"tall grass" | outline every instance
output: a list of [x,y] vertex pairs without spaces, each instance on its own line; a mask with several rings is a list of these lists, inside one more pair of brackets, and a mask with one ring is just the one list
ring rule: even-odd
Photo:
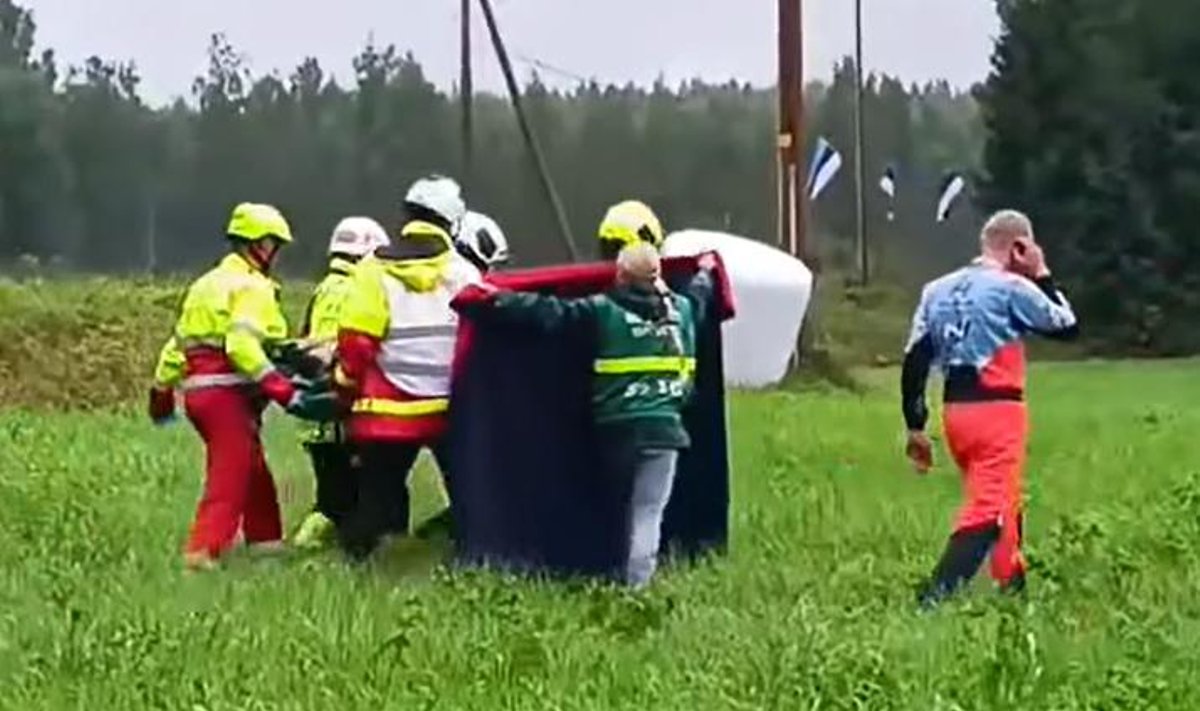
[[[915,612],[911,588],[935,561],[957,500],[957,480],[942,457],[932,475],[918,479],[902,464],[893,372],[867,377],[861,395],[837,391],[736,395],[731,404],[734,480],[730,554],[693,568],[667,570],[647,595],[634,595],[599,587],[550,584],[440,568],[438,546],[401,541],[373,568],[354,572],[332,554],[267,562],[239,559],[217,576],[184,577],[176,561],[199,485],[200,450],[187,428],[153,430],[133,412],[35,414],[9,410],[0,419],[0,707],[16,709],[862,709],[1200,709],[1200,554],[1199,406],[1194,363],[1084,364],[1036,367],[1031,384],[1034,418],[1028,488],[1031,589],[1021,601],[996,596],[985,583],[933,615]],[[293,525],[308,503],[308,474],[289,422],[271,419],[269,447]],[[417,490],[423,516],[437,506],[437,492],[426,471]]]

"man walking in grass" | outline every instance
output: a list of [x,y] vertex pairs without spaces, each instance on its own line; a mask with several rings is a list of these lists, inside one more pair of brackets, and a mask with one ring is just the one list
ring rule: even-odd
[[907,454],[921,474],[932,466],[932,445],[924,431],[928,417],[924,392],[931,367],[936,363],[944,373],[944,428],[947,445],[963,476],[964,500],[943,556],[918,594],[921,606],[931,607],[955,592],[972,577],[990,551],[992,576],[1003,590],[1018,592],[1025,587],[1025,563],[1020,550],[1022,530],[1021,489],[1029,423],[1024,402],[1025,358],[1022,339],[1031,333],[1064,340],[1078,335],[1077,320],[1069,303],[1056,287],[1028,217],[1008,209],[991,216],[981,232],[982,255],[971,264],[926,285],[915,314],[902,372],[902,408],[908,431]]

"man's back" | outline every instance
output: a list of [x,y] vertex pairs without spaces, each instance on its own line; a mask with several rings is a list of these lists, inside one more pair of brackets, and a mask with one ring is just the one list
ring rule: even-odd
[[977,262],[929,283],[925,288],[915,316],[908,351],[941,367],[947,379],[947,400],[1019,398],[1025,385],[1025,363],[1022,338],[1029,334],[1055,335],[1074,329],[1075,317],[1068,303],[1049,281],[1042,284],[985,262]]

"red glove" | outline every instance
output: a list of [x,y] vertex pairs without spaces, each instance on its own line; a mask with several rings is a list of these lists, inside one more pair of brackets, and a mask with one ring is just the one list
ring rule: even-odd
[[453,305],[456,309],[488,304],[492,301],[499,292],[498,288],[491,284],[484,282],[471,284],[462,289],[453,300]]
[[287,408],[295,396],[297,391],[292,382],[277,371],[271,371],[260,380],[259,385],[262,393],[271,400],[282,407]]
[[174,415],[176,406],[174,389],[167,387],[156,386],[150,388],[148,402],[148,413],[151,420],[157,424],[171,419]]

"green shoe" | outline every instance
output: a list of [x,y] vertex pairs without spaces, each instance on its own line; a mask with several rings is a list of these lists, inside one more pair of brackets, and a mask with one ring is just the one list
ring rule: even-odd
[[306,518],[293,538],[293,543],[296,547],[304,549],[316,549],[325,547],[330,544],[334,536],[334,524],[326,516],[319,512],[311,512]]

